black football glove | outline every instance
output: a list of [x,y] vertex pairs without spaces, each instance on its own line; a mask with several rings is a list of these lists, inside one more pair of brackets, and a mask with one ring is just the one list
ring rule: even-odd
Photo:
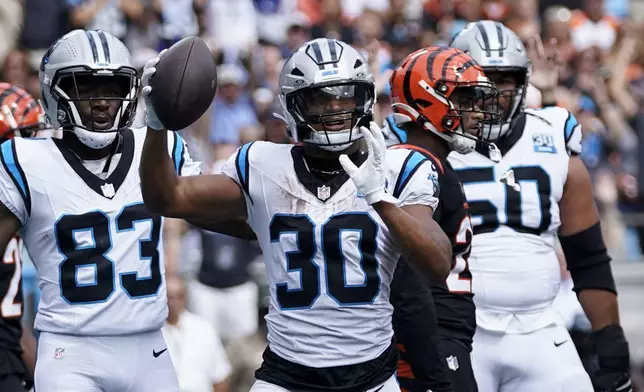
[[630,359],[629,348],[621,326],[615,324],[603,328],[593,333],[599,365],[599,369],[595,374],[592,381],[594,386],[595,392],[633,392],[630,373]]

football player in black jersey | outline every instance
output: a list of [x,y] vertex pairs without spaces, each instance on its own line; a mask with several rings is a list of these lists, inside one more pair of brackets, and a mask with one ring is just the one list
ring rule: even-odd
[[497,91],[484,75],[483,71],[471,57],[459,50],[441,47],[429,47],[410,54],[395,71],[390,80],[394,114],[385,119],[385,127],[388,144],[415,150],[431,160],[439,173],[438,178],[432,178],[430,184],[440,189],[439,205],[434,213],[434,218],[452,241],[453,249],[453,269],[447,281],[426,282],[408,263],[400,260],[392,285],[391,301],[394,306],[393,324],[400,355],[398,378],[403,391],[464,392],[478,391],[470,361],[471,342],[476,326],[474,305],[471,292],[471,277],[467,262],[470,251],[472,231],[467,202],[458,176],[447,161],[447,156],[452,150],[467,154],[475,148],[482,121],[492,122],[499,117],[493,113],[498,99]]
[[[0,391],[5,392],[25,391],[25,379],[31,378],[30,371],[23,361],[23,350],[21,346],[23,302],[22,289],[21,240],[17,233],[6,246],[0,245],[0,254],[2,258],[0,262]],[[37,131],[43,128],[44,124],[41,107],[26,91],[14,85],[7,83],[0,83],[0,144],[6,140],[18,136],[31,136]]]

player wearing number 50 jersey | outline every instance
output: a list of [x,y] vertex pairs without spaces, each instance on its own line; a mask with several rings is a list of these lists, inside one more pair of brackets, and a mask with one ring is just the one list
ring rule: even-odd
[[[567,331],[551,307],[561,282],[559,265],[555,250],[556,240],[560,240],[579,300],[592,324],[597,346],[599,369],[593,376],[594,390],[604,392],[633,390],[630,384],[628,346],[619,323],[615,284],[602,236],[588,172],[580,158],[582,131],[575,117],[565,109],[553,106],[538,110],[523,110],[523,103],[532,67],[527,51],[518,36],[499,22],[481,21],[469,25],[455,37],[451,45],[467,52],[482,66],[486,74],[500,90],[502,124],[485,127],[483,137],[497,145],[498,151],[481,148],[468,155],[453,153],[448,158],[461,178],[470,207],[474,231],[470,261],[477,312],[477,327],[473,347],[473,366],[480,389],[487,392],[508,391],[534,392],[547,390],[591,392],[593,388]],[[536,45],[528,45],[545,79],[552,81],[552,90],[557,86],[556,64],[548,64]],[[554,97],[551,91],[543,91],[544,97]]]
[[[160,329],[167,316],[161,232],[162,217],[149,213],[143,204],[138,169],[145,134],[129,128],[134,116],[139,80],[126,47],[110,34],[100,31],[75,30],[57,40],[42,59],[40,77],[45,112],[51,125],[64,130],[62,139],[34,139],[14,138],[0,146],[0,211],[2,230],[1,247],[7,243],[12,233],[19,229],[26,248],[37,269],[42,293],[34,328],[40,332],[34,385],[39,392],[77,391],[82,392],[117,390],[158,391],[178,391],[177,380]],[[198,171],[197,165],[192,162],[180,137],[171,133],[168,148],[173,157],[173,168],[179,174],[192,174]]]
[[471,223],[462,186],[456,174],[446,159],[451,150],[466,154],[473,151],[481,131],[481,123],[484,118],[489,122],[499,117],[495,110],[498,100],[497,90],[485,76],[479,65],[468,55],[457,49],[442,47],[429,47],[410,54],[394,72],[390,80],[394,114],[387,118],[384,129],[390,144],[403,143],[390,148],[410,148],[431,160],[437,169],[435,181],[440,189],[439,201],[434,217],[453,243],[453,270],[446,281],[422,281],[405,263],[400,262],[392,283],[393,325],[401,357],[398,368],[398,377],[403,389],[412,392],[475,392],[477,388],[470,361],[471,344],[475,329],[475,310],[471,292],[471,277],[467,263],[472,235]]
[[[351,45],[332,39],[317,39],[304,44],[285,63],[280,76],[282,109],[297,145],[283,145],[260,141],[242,146],[223,167],[223,174],[188,178],[176,176],[165,148],[166,133],[149,105],[148,130],[142,163],[142,181],[146,206],[164,215],[210,222],[233,219],[247,220],[258,239],[264,255],[270,291],[270,304],[267,319],[269,345],[252,391],[367,391],[400,392],[395,377],[397,355],[391,324],[392,307],[389,300],[389,287],[398,259],[402,255],[427,274],[444,280],[449,271],[451,252],[449,240],[432,218],[439,190],[432,187],[436,173],[429,160],[422,156],[409,159],[415,152],[404,149],[388,151],[379,127],[370,121],[375,103],[374,77],[364,58]],[[155,93],[146,82],[155,71],[155,60],[147,63],[143,78],[144,96]]]

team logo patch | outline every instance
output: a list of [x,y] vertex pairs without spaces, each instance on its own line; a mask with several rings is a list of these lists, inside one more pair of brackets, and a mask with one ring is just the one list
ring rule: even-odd
[[64,359],[65,353],[65,348],[55,348],[54,359],[59,360]]
[[533,137],[533,146],[535,152],[556,153],[557,151],[555,146],[554,137],[549,134],[534,134]]
[[459,365],[457,357],[453,356],[450,356],[446,358],[446,359],[448,367],[450,370],[455,371],[459,368]]
[[115,190],[113,184],[109,183],[106,183],[100,187],[104,196],[111,199],[112,198],[115,196]]
[[321,200],[321,201],[325,201],[330,198],[331,194],[331,188],[328,186],[324,185],[322,186],[317,188],[317,198]]

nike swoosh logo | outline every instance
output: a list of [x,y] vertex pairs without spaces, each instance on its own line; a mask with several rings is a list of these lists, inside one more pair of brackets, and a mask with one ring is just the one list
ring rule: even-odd
[[565,341],[557,343],[558,342],[554,342],[555,347],[558,347],[562,345],[568,341],[566,339]]
[[158,352],[156,352],[153,348],[153,354],[154,358],[156,358],[160,356],[162,354],[168,349],[166,348]]
[[372,392],[378,392],[384,388],[384,385],[381,386],[377,389]]

